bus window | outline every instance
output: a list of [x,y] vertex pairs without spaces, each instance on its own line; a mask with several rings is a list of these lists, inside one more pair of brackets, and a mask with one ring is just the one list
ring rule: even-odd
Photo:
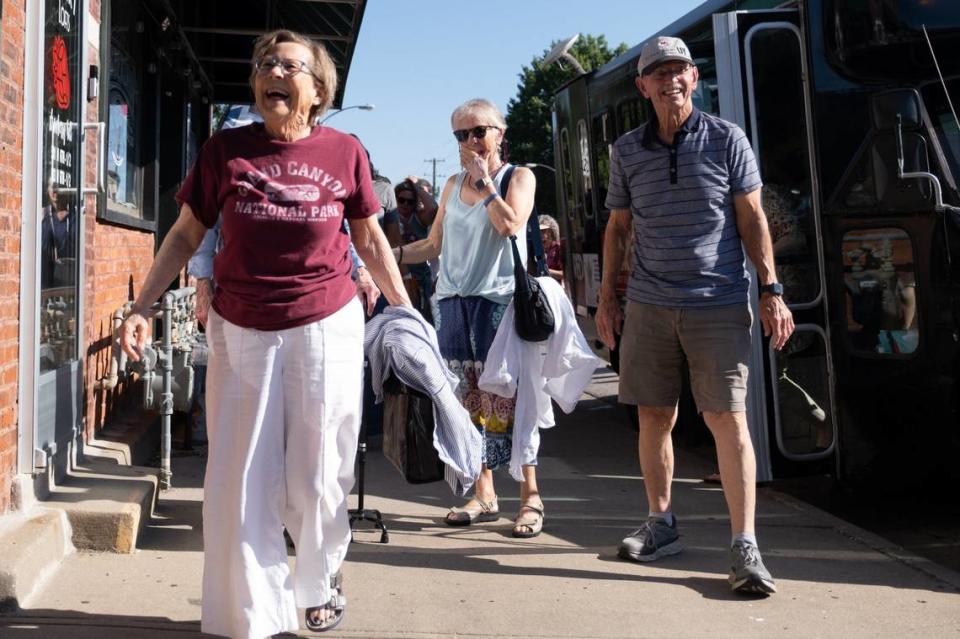
[[707,58],[695,57],[699,77],[697,86],[692,96],[693,104],[702,111],[719,116],[719,94],[717,90],[716,67],[715,58],[711,57]]
[[813,196],[808,150],[807,127],[801,61],[802,53],[798,37],[791,29],[772,27],[755,32],[746,43],[750,56],[753,88],[751,108],[754,112],[756,131],[752,131],[754,150],[759,161],[763,183],[762,202],[771,232],[778,276],[785,288],[785,298],[790,305],[814,304],[820,296],[820,280],[816,227],[812,208]]
[[608,111],[594,117],[592,123],[593,147],[596,151],[596,177],[598,198],[597,203],[600,208],[604,209],[610,173],[610,146],[612,142],[612,119]]
[[832,448],[834,439],[834,422],[831,407],[825,334],[820,327],[809,325],[800,325],[780,352],[771,350],[776,374],[777,391],[775,395],[775,404],[779,443],[784,454],[801,456],[822,453]]
[[[957,181],[960,177],[960,126],[954,116],[953,111],[946,95],[940,85],[936,84],[923,88],[923,100],[931,117],[934,129],[946,156],[950,171],[952,175],[946,176],[945,185],[957,190]],[[947,81],[947,89],[951,95],[957,95],[960,90],[960,80],[955,79]]]
[[562,176],[564,188],[564,193],[567,203],[565,210],[572,213],[576,205],[576,194],[571,167],[573,164],[570,152],[571,152],[568,129],[565,126],[560,133],[560,156]]
[[916,279],[912,246],[908,234],[900,228],[875,228],[850,231],[844,234],[842,245],[844,282],[846,293],[846,319],[848,343],[854,350],[882,355],[910,354],[917,349],[919,340],[916,295]]
[[620,103],[617,107],[617,117],[618,129],[617,134],[622,135],[640,126],[642,123],[640,119],[640,108],[638,98]]
[[577,125],[577,132],[580,155],[580,168],[583,184],[583,204],[584,216],[587,218],[594,218],[594,212],[592,195],[593,187],[593,178],[590,163],[590,140],[586,122],[582,118]]

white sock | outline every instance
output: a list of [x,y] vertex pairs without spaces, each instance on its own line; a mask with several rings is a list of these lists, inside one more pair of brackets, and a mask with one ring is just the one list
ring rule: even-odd
[[674,524],[674,517],[671,511],[663,512],[654,512],[650,511],[647,518],[658,518],[664,520],[667,524],[667,525],[672,527]]
[[745,544],[749,544],[758,547],[756,536],[754,533],[749,533],[743,532],[732,537],[731,547],[739,541]]

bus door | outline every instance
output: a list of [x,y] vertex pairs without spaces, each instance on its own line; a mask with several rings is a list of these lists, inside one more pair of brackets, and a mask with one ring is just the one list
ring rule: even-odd
[[815,156],[804,39],[797,10],[766,11],[721,13],[713,16],[720,116],[741,126],[749,138],[758,161],[763,181],[762,202],[772,237],[778,278],[785,288],[784,299],[794,315],[796,331],[782,351],[774,351],[762,334],[759,316],[756,275],[751,264],[751,302],[755,319],[748,399],[748,420],[757,455],[757,480],[772,480],[775,467],[826,459],[836,450],[835,386],[824,277],[817,175],[813,161]]
[[589,115],[587,104],[586,76],[581,76],[556,95],[556,149],[559,168],[558,194],[561,231],[565,255],[564,282],[579,319],[579,323],[591,344],[596,336],[590,316],[597,304],[600,277],[596,226],[597,220],[594,198],[595,175],[591,165]]

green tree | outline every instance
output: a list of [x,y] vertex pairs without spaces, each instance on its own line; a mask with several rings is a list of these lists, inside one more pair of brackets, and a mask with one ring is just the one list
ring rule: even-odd
[[[564,64],[562,69],[558,64],[543,65],[543,61],[553,45],[534,58],[530,65],[522,67],[516,98],[509,99],[506,118],[508,126],[507,136],[510,161],[516,164],[532,162],[556,167],[552,137],[551,107],[555,91],[565,83],[577,76],[577,72],[568,64]],[[588,73],[629,49],[624,43],[611,50],[604,36],[585,35],[579,38],[569,51]],[[556,210],[554,175],[546,176],[547,171],[537,171],[538,185],[536,202],[539,212],[555,214]]]

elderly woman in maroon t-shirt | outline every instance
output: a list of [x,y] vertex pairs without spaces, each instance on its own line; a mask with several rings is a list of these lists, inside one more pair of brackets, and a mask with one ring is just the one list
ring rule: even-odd
[[[351,538],[346,503],[352,483],[361,401],[364,318],[350,277],[349,238],[340,227],[346,217],[357,250],[390,304],[409,304],[396,263],[375,216],[381,207],[374,193],[366,155],[356,139],[313,123],[331,104],[338,83],[334,65],[322,46],[294,32],[278,31],[262,36],[255,44],[250,82],[263,123],[219,132],[206,142],[177,196],[182,211],[164,240],[120,337],[124,350],[135,360],[150,335],[145,313],[194,253],[206,229],[222,218],[223,247],[215,259],[214,276],[218,286],[209,315],[207,334],[210,350],[207,378],[209,446],[203,513],[205,559],[203,585],[202,630],[209,633],[257,639],[299,630],[298,608],[305,608],[307,628],[328,631],[341,620],[345,604],[338,573]],[[297,548],[296,572],[291,579],[282,531],[286,526]]]

